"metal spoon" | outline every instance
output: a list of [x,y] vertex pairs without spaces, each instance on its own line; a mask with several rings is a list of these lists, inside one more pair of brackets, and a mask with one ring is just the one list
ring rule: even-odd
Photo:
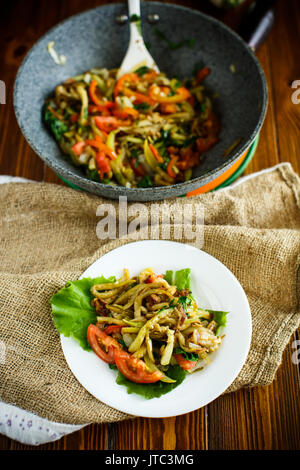
[[160,72],[154,60],[147,50],[142,36],[141,25],[141,19],[140,0],[128,0],[128,5],[130,24],[130,39],[129,46],[117,75],[117,79],[126,73],[131,72],[142,66],[146,66],[158,72]]

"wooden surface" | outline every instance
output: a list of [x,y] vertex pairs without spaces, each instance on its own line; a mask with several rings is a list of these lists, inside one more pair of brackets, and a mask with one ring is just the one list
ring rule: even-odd
[[[222,396],[204,408],[180,417],[165,419],[136,419],[119,424],[101,425],[91,425],[54,443],[39,447],[39,449],[196,449],[300,449],[299,408],[299,367],[292,363],[292,342],[300,336],[295,333],[284,353],[282,364],[273,383],[268,387],[245,390]],[[40,36],[59,21],[73,14],[108,2],[92,0],[15,0],[1,4],[0,31],[0,77],[7,85],[7,105],[0,105],[0,173],[25,177],[35,180],[61,183],[57,177],[28,146],[19,130],[14,114],[12,102],[12,92],[16,72],[27,51]],[[275,26],[266,42],[257,54],[265,72],[269,88],[269,108],[263,128],[257,153],[246,171],[247,174],[286,161],[291,163],[295,171],[300,172],[300,105],[293,104],[291,100],[292,91],[291,82],[300,78],[299,48],[300,44],[300,9],[299,0],[278,0]],[[31,449],[25,446],[0,435],[0,449]],[[182,1],[176,3],[202,9],[205,2]],[[237,12],[225,18],[226,23],[233,24],[237,21]]]

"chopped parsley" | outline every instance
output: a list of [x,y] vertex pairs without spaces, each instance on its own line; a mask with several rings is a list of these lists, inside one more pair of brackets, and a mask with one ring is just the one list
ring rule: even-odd
[[150,68],[146,66],[142,66],[140,67],[134,71],[138,76],[142,76],[147,73],[150,72]]
[[149,175],[146,175],[143,179],[139,181],[138,186],[139,187],[145,188],[150,187],[154,186],[153,185],[151,178]]
[[139,103],[134,105],[134,107],[135,109],[140,111],[143,110],[147,110],[151,107],[150,106],[148,103],[142,102],[144,103]]
[[131,14],[130,21],[131,23],[135,23],[138,31],[141,36],[141,19],[138,15],[134,14],[132,16]]

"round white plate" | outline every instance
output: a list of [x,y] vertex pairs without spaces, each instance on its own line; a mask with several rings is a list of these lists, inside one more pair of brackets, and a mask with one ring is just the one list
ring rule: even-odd
[[220,262],[209,254],[189,245],[170,241],[146,240],[127,244],[111,251],[96,261],[80,277],[112,276],[121,277],[124,268],[128,268],[131,275],[136,275],[145,268],[152,267],[158,275],[167,271],[191,268],[192,292],[199,306],[205,308],[230,312],[227,316],[227,324],[223,331],[225,337],[219,350],[211,355],[212,362],[203,369],[189,376],[175,389],[159,398],[147,399],[135,394],[128,394],[126,388],[117,384],[115,380],[117,373],[92,352],[84,351],[74,339],[61,336],[62,349],[70,369],[81,384],[95,397],[106,404],[128,414],[146,417],[168,417],[184,414],[204,406],[222,394],[234,380],[240,371],[247,357],[251,339],[251,314],[247,298],[241,286],[233,274]]

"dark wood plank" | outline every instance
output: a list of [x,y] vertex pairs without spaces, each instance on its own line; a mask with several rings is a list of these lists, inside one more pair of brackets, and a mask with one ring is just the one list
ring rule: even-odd
[[291,95],[295,90],[291,88],[291,83],[295,80],[300,80],[300,63],[298,55],[296,51],[297,47],[300,43],[300,17],[299,2],[296,0],[279,1],[277,11],[277,21],[271,36],[272,44],[270,48],[270,63],[272,71],[273,81],[273,97],[278,138],[279,154],[280,161],[290,161],[295,171],[300,172],[300,141],[299,137],[300,121],[300,105],[294,104],[291,99]]

